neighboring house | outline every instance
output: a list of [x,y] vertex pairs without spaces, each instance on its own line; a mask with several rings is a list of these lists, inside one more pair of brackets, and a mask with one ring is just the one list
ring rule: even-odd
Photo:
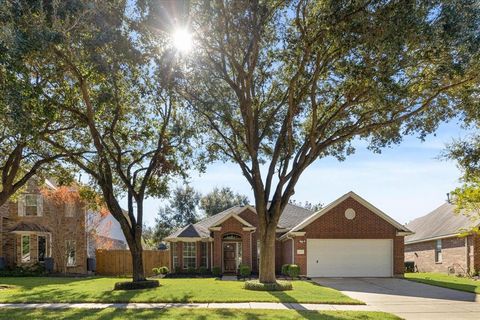
[[116,250],[124,250],[128,249],[125,237],[122,231],[119,223],[110,213],[103,217],[102,218],[98,212],[89,211],[88,214],[87,224],[88,244],[88,257],[95,258],[95,250],[99,249]]
[[407,224],[408,228],[416,233],[405,238],[405,261],[411,261],[415,262],[416,270],[420,272],[439,272],[463,274],[480,270],[480,236],[473,234],[459,236],[460,233],[479,225],[480,221],[474,221],[467,216],[455,213],[455,206],[449,203],[445,203],[434,211],[422,217],[416,219]]
[[[316,213],[292,204],[287,205],[280,218],[277,230],[276,251],[276,269],[279,273],[282,264],[294,263],[300,266],[302,275],[313,277],[355,277],[359,276],[388,277],[404,274],[404,236],[411,234],[410,230],[394,220],[355,193],[349,192]],[[254,208],[250,206],[236,206],[194,224],[189,225],[175,232],[165,239],[170,242],[171,254],[171,269],[179,269],[206,267],[220,267],[223,273],[235,273],[240,264],[248,264],[254,272],[258,272],[259,258],[259,247],[257,239],[258,218]]]
[[[71,203],[61,205],[41,193],[41,188],[34,178],[27,185],[24,192],[18,195],[16,201],[9,201],[0,208],[0,255],[8,267],[31,265],[37,263],[44,263],[45,258],[53,257],[55,271],[71,273],[86,273],[87,269],[86,262],[87,257],[85,223],[85,208],[79,200]],[[58,188],[50,181],[46,181],[43,187],[53,190]]]

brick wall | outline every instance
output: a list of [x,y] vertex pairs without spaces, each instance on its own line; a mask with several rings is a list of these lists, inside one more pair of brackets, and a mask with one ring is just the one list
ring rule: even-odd
[[442,239],[442,261],[437,263],[435,260],[435,252],[436,240],[405,245],[405,261],[414,261],[418,271],[421,272],[440,272],[447,273],[449,267],[453,267],[456,273],[462,274],[468,271],[468,266],[472,262],[471,255],[467,255],[467,247],[469,252],[474,248],[470,244],[474,241],[472,236],[465,238],[461,238],[455,237]]
[[[404,266],[403,241],[404,237],[396,236],[397,229],[386,221],[352,198],[350,197],[339,204],[304,228],[305,237],[295,237],[295,263],[300,266],[302,274],[306,274],[306,259],[307,251],[305,239],[392,239],[394,246],[394,259],[393,263],[395,275],[403,275]],[[353,208],[356,214],[355,218],[351,220],[347,219],[344,214],[347,208]],[[298,254],[298,249],[304,249],[304,254]]]
[[[251,231],[244,231],[243,229],[244,225],[233,216],[225,221],[221,225],[221,231],[213,231],[214,244],[214,258],[213,265],[222,268],[223,264],[222,258],[223,254],[222,249],[223,251],[222,240],[223,236],[228,233],[233,233],[241,236],[242,248],[242,263],[248,265],[252,268],[252,249],[253,242],[257,243],[255,238]],[[256,244],[255,247],[256,250]]]
[[294,240],[292,239],[288,239],[282,242],[282,265],[285,264],[291,264],[293,263],[292,258],[292,245]]

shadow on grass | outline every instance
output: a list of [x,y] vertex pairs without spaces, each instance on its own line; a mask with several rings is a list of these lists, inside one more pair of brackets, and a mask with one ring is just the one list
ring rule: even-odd
[[474,285],[462,283],[450,282],[432,279],[430,278],[426,279],[420,278],[407,278],[407,280],[408,280],[425,284],[433,285],[446,288],[458,290],[467,292],[472,293],[478,293],[476,292],[477,290],[480,295],[480,288]]
[[0,319],[43,319],[47,320],[60,319],[78,320],[83,319],[108,320],[133,319],[137,320],[156,319],[164,319],[179,320],[177,319],[208,320],[232,319],[241,320],[268,320],[272,319],[283,320],[303,319],[314,320],[331,320],[360,319],[364,320],[381,319],[399,319],[386,314],[378,313],[346,312],[290,311],[280,310],[271,311],[263,310],[216,309],[177,309],[173,308],[167,309],[139,309],[131,310],[108,308],[101,310],[78,309],[58,310],[48,310],[44,309],[36,310],[21,310],[17,309],[7,310],[0,310]]

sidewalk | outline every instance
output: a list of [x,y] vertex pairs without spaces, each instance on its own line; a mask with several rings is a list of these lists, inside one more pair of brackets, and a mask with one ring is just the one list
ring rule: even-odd
[[1,303],[0,308],[9,308],[32,309],[42,308],[49,309],[67,309],[72,308],[95,309],[113,308],[128,309],[152,309],[175,308],[201,308],[224,309],[259,309],[282,310],[301,310],[324,311],[380,311],[377,308],[365,305],[346,305],[324,304],[312,304],[286,303],[250,302],[248,303]]

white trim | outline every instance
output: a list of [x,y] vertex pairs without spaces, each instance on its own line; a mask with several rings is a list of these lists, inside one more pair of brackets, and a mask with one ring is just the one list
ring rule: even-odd
[[409,241],[405,241],[405,244],[413,244],[418,243],[431,241],[440,239],[456,237],[460,237],[458,232],[453,234],[450,234],[438,236],[427,238],[417,240]]
[[300,230],[304,228],[326,213],[328,212],[342,202],[351,197],[351,198],[355,200],[361,204],[381,218],[388,222],[399,230],[407,232],[411,232],[410,230],[396,221],[364,199],[352,191],[351,191],[346,194],[331,203],[317,212],[307,218],[300,223],[292,229],[289,233]]
[[396,236],[407,236],[415,234],[414,232],[413,232],[397,231],[396,234]]
[[242,230],[245,231],[253,231],[257,229],[254,227],[243,227]]
[[305,236],[306,232],[302,232],[297,231],[293,232],[289,232],[285,234],[278,238],[279,240],[284,241],[289,239],[293,237],[300,236]]
[[221,231],[221,227],[211,227],[207,229],[211,230],[209,231]]
[[14,234],[25,235],[51,235],[51,232],[47,232],[31,231],[12,231],[10,232]]

